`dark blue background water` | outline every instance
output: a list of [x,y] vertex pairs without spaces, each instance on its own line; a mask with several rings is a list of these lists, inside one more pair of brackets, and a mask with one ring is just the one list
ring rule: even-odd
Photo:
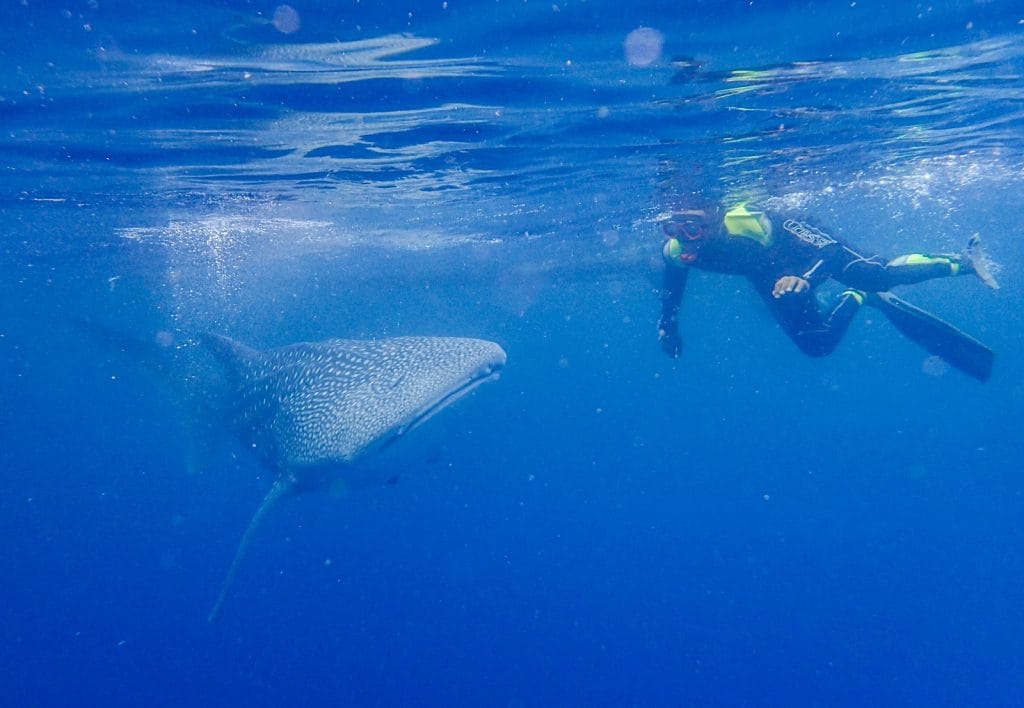
[[[4,702],[13,705],[340,705],[1018,705],[1022,698],[1022,551],[1020,273],[1024,16],[1011,2],[563,2],[297,3],[276,20],[274,3],[24,2],[0,8],[0,398],[1,662]],[[237,541],[272,479],[243,449],[225,444],[189,474],[189,421],[174,387],[71,325],[84,316],[146,339],[216,330],[260,347],[327,338],[422,334],[477,336],[500,342],[510,357],[502,377],[416,431],[427,453],[392,487],[286,499],[262,527],[219,625],[204,621]],[[684,311],[684,357],[671,362],[655,343],[660,238],[654,216],[694,186],[726,196],[773,196],[812,212],[858,243],[887,252],[958,249],[972,232],[984,234],[1004,288],[994,294],[968,278],[922,284],[905,295],[986,340],[999,354],[992,380],[982,385],[940,365],[867,310],[832,358],[807,360],[781,335],[744,283],[709,274],[692,278]],[[630,33],[643,26],[661,40],[632,56]]]

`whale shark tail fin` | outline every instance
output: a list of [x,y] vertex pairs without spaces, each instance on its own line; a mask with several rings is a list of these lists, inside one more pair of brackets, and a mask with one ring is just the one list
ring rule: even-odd
[[169,343],[173,343],[173,335],[161,331],[148,339],[119,329],[90,318],[80,317],[73,317],[66,320],[70,325],[109,352],[120,354],[149,373],[164,378],[172,365],[173,353],[169,350]]
[[225,414],[229,409],[236,383],[237,367],[228,364],[217,349],[229,346],[212,340],[219,339],[235,344],[231,341],[214,335],[192,338],[168,331],[157,331],[151,336],[138,335],[90,318],[69,318],[68,324],[97,344],[110,355],[137,369],[150,380],[164,398],[172,403],[182,427],[185,431],[185,464],[190,473],[206,468],[225,432]]

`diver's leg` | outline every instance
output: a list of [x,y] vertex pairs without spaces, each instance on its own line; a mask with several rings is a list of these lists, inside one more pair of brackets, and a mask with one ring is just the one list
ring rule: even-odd
[[836,270],[836,277],[847,285],[872,292],[885,291],[899,285],[910,285],[938,278],[972,274],[980,278],[985,285],[996,290],[999,286],[988,270],[987,261],[980,247],[980,238],[974,234],[961,254],[925,254],[915,253],[902,255],[887,261],[877,256],[866,257],[844,245],[842,251],[842,256],[847,262]]
[[833,352],[845,334],[864,299],[863,292],[850,289],[840,294],[829,312],[823,314],[819,309],[817,299],[811,290],[800,293],[789,293],[776,299],[769,294],[763,298],[772,314],[783,330],[802,352],[813,357],[824,357]]

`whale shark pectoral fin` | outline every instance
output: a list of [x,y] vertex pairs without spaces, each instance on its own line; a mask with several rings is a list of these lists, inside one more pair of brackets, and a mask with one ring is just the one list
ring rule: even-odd
[[241,561],[251,543],[254,532],[261,522],[263,518],[277,500],[292,490],[293,486],[290,482],[283,478],[278,478],[254,514],[238,546],[227,573],[216,601],[208,616],[208,622],[212,624],[217,622],[220,616],[222,608]]

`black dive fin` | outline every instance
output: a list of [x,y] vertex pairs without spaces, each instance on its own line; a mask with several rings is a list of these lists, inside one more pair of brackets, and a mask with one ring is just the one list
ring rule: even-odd
[[208,622],[212,624],[218,620],[226,597],[241,561],[251,542],[254,532],[267,512],[279,498],[291,490],[291,485],[279,478],[269,491],[252,518],[239,544],[216,601],[208,617]]
[[901,299],[889,292],[878,292],[868,301],[880,310],[899,331],[931,353],[938,356],[954,367],[981,381],[985,381],[990,377],[995,353],[981,342],[934,315]]
[[982,249],[980,235],[976,233],[971,236],[963,253],[962,258],[963,260],[987,287],[996,290],[1000,288],[999,284],[990,271],[990,260]]

